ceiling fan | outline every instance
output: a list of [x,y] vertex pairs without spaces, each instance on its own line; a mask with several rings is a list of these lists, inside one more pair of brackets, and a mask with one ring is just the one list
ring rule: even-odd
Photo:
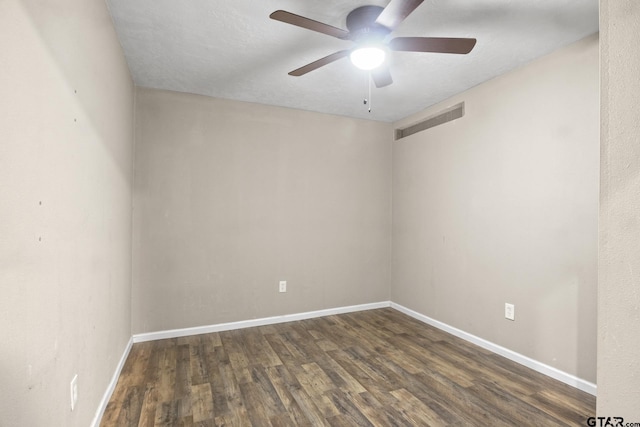
[[351,49],[341,50],[287,73],[293,76],[300,76],[345,57],[350,56],[353,63],[360,68],[370,70],[376,87],[380,88],[392,84],[392,78],[388,66],[384,65],[385,56],[387,51],[425,52],[463,54],[469,53],[476,44],[476,39],[470,38],[401,37],[397,37],[387,41],[389,34],[397,28],[407,16],[413,12],[424,0],[391,0],[387,7],[371,6],[361,6],[351,11],[346,18],[346,30],[285,11],[279,10],[272,13],[269,18],[338,38],[355,42],[355,47]]

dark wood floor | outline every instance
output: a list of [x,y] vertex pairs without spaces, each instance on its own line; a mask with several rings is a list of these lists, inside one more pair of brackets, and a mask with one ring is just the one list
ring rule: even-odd
[[596,413],[594,397],[415,320],[393,309],[380,309],[260,327],[134,344],[102,421],[101,426],[383,426],[533,426],[586,425],[586,419]]

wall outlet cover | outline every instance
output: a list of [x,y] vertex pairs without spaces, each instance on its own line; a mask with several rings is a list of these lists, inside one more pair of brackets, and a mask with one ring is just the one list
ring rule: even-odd
[[505,304],[505,318],[511,320],[515,320],[515,308],[514,304],[506,303]]

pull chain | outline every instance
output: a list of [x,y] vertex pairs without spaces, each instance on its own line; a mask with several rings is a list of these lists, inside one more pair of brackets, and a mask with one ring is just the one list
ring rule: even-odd
[[371,93],[372,79],[371,72],[369,72],[368,91],[368,97],[369,101],[368,108],[368,112],[371,113],[372,107],[372,91]]
[[372,94],[371,90],[372,84],[372,79],[371,72],[368,72],[367,75],[368,96],[364,98],[363,103],[364,105],[368,105],[368,112],[371,113],[372,107]]

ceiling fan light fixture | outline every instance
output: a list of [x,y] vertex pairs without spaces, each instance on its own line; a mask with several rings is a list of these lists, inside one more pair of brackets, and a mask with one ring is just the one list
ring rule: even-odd
[[386,56],[386,50],[378,46],[367,45],[367,46],[360,47],[353,50],[350,55],[350,59],[353,64],[360,69],[365,70],[371,70],[378,67],[384,63]]

